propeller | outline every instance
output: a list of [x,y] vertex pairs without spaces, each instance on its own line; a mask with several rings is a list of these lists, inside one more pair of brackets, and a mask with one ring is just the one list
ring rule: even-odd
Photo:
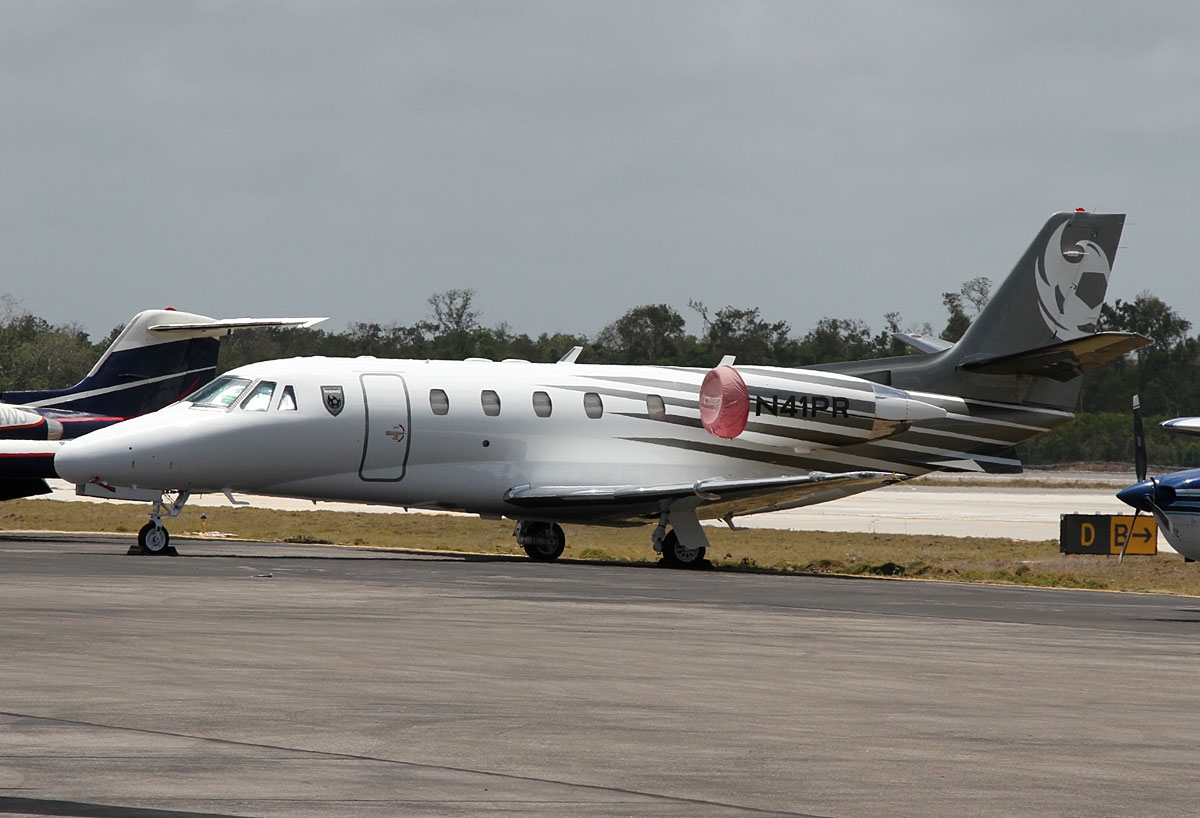
[[1147,453],[1142,419],[1141,414],[1140,397],[1135,394],[1132,399],[1135,459],[1135,471],[1136,477],[1139,482],[1146,479],[1147,463]]
[[[1147,463],[1147,453],[1139,395],[1134,395],[1132,400],[1135,460],[1135,472],[1138,483],[1146,481]],[[1169,534],[1172,530],[1170,520],[1157,503],[1158,484],[1155,478],[1150,479],[1153,490],[1144,498],[1159,526]],[[1135,512],[1134,516],[1121,548],[1118,563],[1122,564],[1129,543],[1132,537],[1141,508],[1134,505]]]
[[[1138,484],[1146,479],[1147,459],[1143,424],[1141,414],[1140,397],[1135,394],[1132,400],[1135,461],[1135,473]],[[1119,553],[1118,564],[1122,564],[1129,543],[1136,525],[1136,521],[1141,511],[1140,507],[1135,506],[1135,512]]]

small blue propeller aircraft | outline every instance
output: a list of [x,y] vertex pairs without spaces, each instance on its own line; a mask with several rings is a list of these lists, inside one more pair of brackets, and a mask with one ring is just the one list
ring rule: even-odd
[[[1200,468],[1182,470],[1159,476],[1147,477],[1147,455],[1139,396],[1133,396],[1133,409],[1135,449],[1135,471],[1138,482],[1118,492],[1117,497],[1135,509],[1135,517],[1142,512],[1153,514],[1168,543],[1188,561],[1200,561]],[[1160,427],[1169,431],[1186,434],[1200,434],[1200,417],[1183,417],[1160,422]],[[1127,535],[1119,559],[1123,559],[1129,540]]]

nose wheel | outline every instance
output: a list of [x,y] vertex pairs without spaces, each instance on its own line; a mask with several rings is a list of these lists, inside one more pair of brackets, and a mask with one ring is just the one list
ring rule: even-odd
[[140,529],[138,535],[138,546],[130,548],[129,554],[156,555],[177,555],[175,549],[170,546],[170,535],[163,523],[163,519],[174,519],[179,516],[190,496],[189,492],[180,492],[172,498],[165,492],[160,499],[154,502],[149,522]]
[[145,524],[138,533],[138,543],[145,554],[158,555],[163,554],[169,546],[170,538],[168,530],[160,524],[151,521]]

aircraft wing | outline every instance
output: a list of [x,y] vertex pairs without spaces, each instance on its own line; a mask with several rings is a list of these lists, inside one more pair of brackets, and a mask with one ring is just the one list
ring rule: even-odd
[[1192,435],[1200,435],[1200,417],[1181,417],[1161,422],[1159,426],[1168,431]]
[[170,323],[156,324],[147,328],[149,332],[164,334],[183,333],[191,335],[201,332],[211,331],[213,335],[222,335],[237,329],[262,328],[309,328],[328,319],[328,317],[308,317],[306,318],[256,318],[210,319],[205,321],[188,323]]
[[49,493],[50,489],[44,478],[57,476],[52,463],[54,455],[62,444],[59,440],[0,440],[0,501],[15,499]]
[[658,514],[665,503],[669,506],[679,503],[695,509],[699,517],[724,519],[728,524],[733,517],[794,508],[824,502],[901,481],[904,476],[888,472],[860,471],[840,473],[813,472],[800,476],[790,475],[766,478],[711,478],[689,483],[648,486],[542,486],[522,485],[509,489],[505,496],[505,501],[522,508],[564,518],[631,517]]

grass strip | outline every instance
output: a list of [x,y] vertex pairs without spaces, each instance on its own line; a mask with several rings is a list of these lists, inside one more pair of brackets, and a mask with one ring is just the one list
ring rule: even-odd
[[[711,545],[707,556],[716,569],[728,570],[880,576],[985,583],[1200,595],[1200,564],[1186,563],[1178,555],[1128,556],[1121,566],[1115,557],[1059,554],[1057,541],[1028,542],[997,538],[768,530],[760,529],[732,532],[722,527],[707,527]],[[379,548],[522,555],[512,536],[513,522],[483,520],[467,515],[407,513],[386,514],[313,510],[285,511],[247,507],[189,507],[168,526],[176,539],[200,532],[203,525],[209,531],[247,540],[344,545]],[[0,503],[0,527],[7,531],[41,531],[134,533],[147,521],[148,508],[131,504],[19,500]],[[611,528],[595,526],[565,526],[568,544],[563,559],[649,563],[658,561],[650,545],[651,527]],[[185,550],[204,548],[202,543],[187,544],[174,542]]]

